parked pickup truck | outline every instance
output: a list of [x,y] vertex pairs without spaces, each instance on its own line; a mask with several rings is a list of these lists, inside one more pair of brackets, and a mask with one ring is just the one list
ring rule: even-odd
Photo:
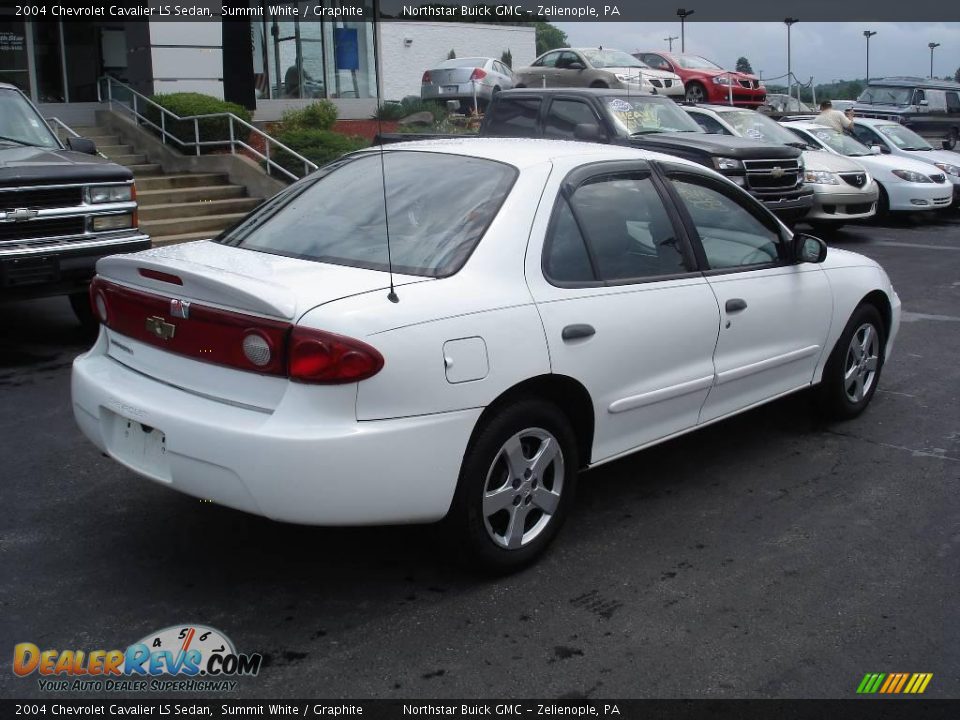
[[81,322],[93,319],[86,292],[98,258],[112,254],[150,248],[150,238],[138,231],[136,194],[132,171],[98,156],[93,142],[83,138],[69,138],[66,149],[28,99],[14,86],[0,83],[0,302],[66,294]]
[[941,143],[943,148],[949,150],[956,150],[960,136],[960,83],[921,78],[889,78],[872,80],[858,98],[854,107],[858,116],[891,121],[904,125],[926,139]]
[[[480,128],[480,136],[548,138],[628,145],[688,159],[714,169],[745,189],[786,222],[794,222],[805,216],[813,205],[813,190],[803,185],[804,169],[800,149],[743,138],[708,134],[672,100],[658,95],[630,93],[612,89],[542,89],[527,88],[503,91],[494,96]],[[409,134],[382,135],[385,142],[417,139]]]

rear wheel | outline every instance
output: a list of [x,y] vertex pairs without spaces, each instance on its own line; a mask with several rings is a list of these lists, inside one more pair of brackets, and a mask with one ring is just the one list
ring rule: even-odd
[[879,312],[875,306],[868,304],[860,304],[853,313],[828,360],[819,390],[820,408],[830,417],[843,420],[856,417],[866,408],[875,393],[882,369],[886,339],[885,329]]
[[686,85],[686,92],[685,97],[686,101],[694,103],[702,103],[706,102],[707,98],[706,90],[704,86],[698,82],[691,82]]
[[447,531],[473,562],[488,571],[504,573],[523,568],[542,554],[560,529],[573,499],[578,467],[577,447],[571,426],[562,411],[553,404],[535,399],[526,399],[505,407],[488,420],[475,436],[465,456],[454,501],[446,521]]

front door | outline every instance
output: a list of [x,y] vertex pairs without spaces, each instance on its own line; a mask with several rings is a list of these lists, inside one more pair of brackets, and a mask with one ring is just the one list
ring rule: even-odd
[[695,270],[695,260],[675,213],[665,207],[662,189],[646,161],[596,163],[576,171],[563,180],[563,190],[554,204],[540,208],[532,237],[545,236],[543,247],[532,247],[527,257],[526,276],[543,321],[553,372],[582,380],[593,399],[595,419],[594,464],[696,425],[700,409],[713,382],[713,354],[719,327],[719,312],[714,294],[705,278]]
[[768,212],[747,195],[721,181],[676,169],[669,172],[670,181],[686,213],[708,283],[716,296],[721,322],[714,358],[716,377],[700,415],[700,422],[708,422],[810,384],[824,348],[832,317],[832,294],[825,274],[817,264],[793,264],[786,247],[790,237]]

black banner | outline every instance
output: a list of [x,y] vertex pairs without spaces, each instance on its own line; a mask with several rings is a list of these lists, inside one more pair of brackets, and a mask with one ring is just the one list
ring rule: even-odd
[[90,717],[151,717],[155,718],[238,717],[304,717],[385,719],[443,717],[465,719],[483,718],[556,720],[560,718],[604,718],[630,720],[869,720],[929,720],[960,717],[960,700],[906,699],[802,700],[379,700],[185,700],[54,700],[0,701],[0,718]]
[[551,2],[533,2],[522,0],[511,2],[436,0],[320,0],[299,3],[265,0],[240,6],[218,0],[38,0],[19,2],[4,0],[0,4],[0,17],[35,21],[196,21],[252,20],[275,16],[298,20],[375,21],[436,21],[498,23],[559,22],[662,22],[678,20],[678,11],[683,12],[687,22],[782,22],[787,15],[798,16],[805,22],[862,21],[920,21],[943,22],[960,21],[960,2],[939,0],[916,0],[906,3],[889,0],[807,0],[799,5],[781,0],[678,0],[674,3],[639,0],[555,0]]

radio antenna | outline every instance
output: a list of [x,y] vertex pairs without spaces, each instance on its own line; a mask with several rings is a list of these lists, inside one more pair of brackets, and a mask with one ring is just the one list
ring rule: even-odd
[[387,297],[390,302],[399,303],[399,298],[396,292],[394,283],[390,237],[389,218],[385,169],[385,158],[382,118],[384,104],[380,86],[381,75],[380,70],[380,60],[377,43],[373,43],[375,66],[377,70],[377,121],[381,170],[384,215],[390,289]]

